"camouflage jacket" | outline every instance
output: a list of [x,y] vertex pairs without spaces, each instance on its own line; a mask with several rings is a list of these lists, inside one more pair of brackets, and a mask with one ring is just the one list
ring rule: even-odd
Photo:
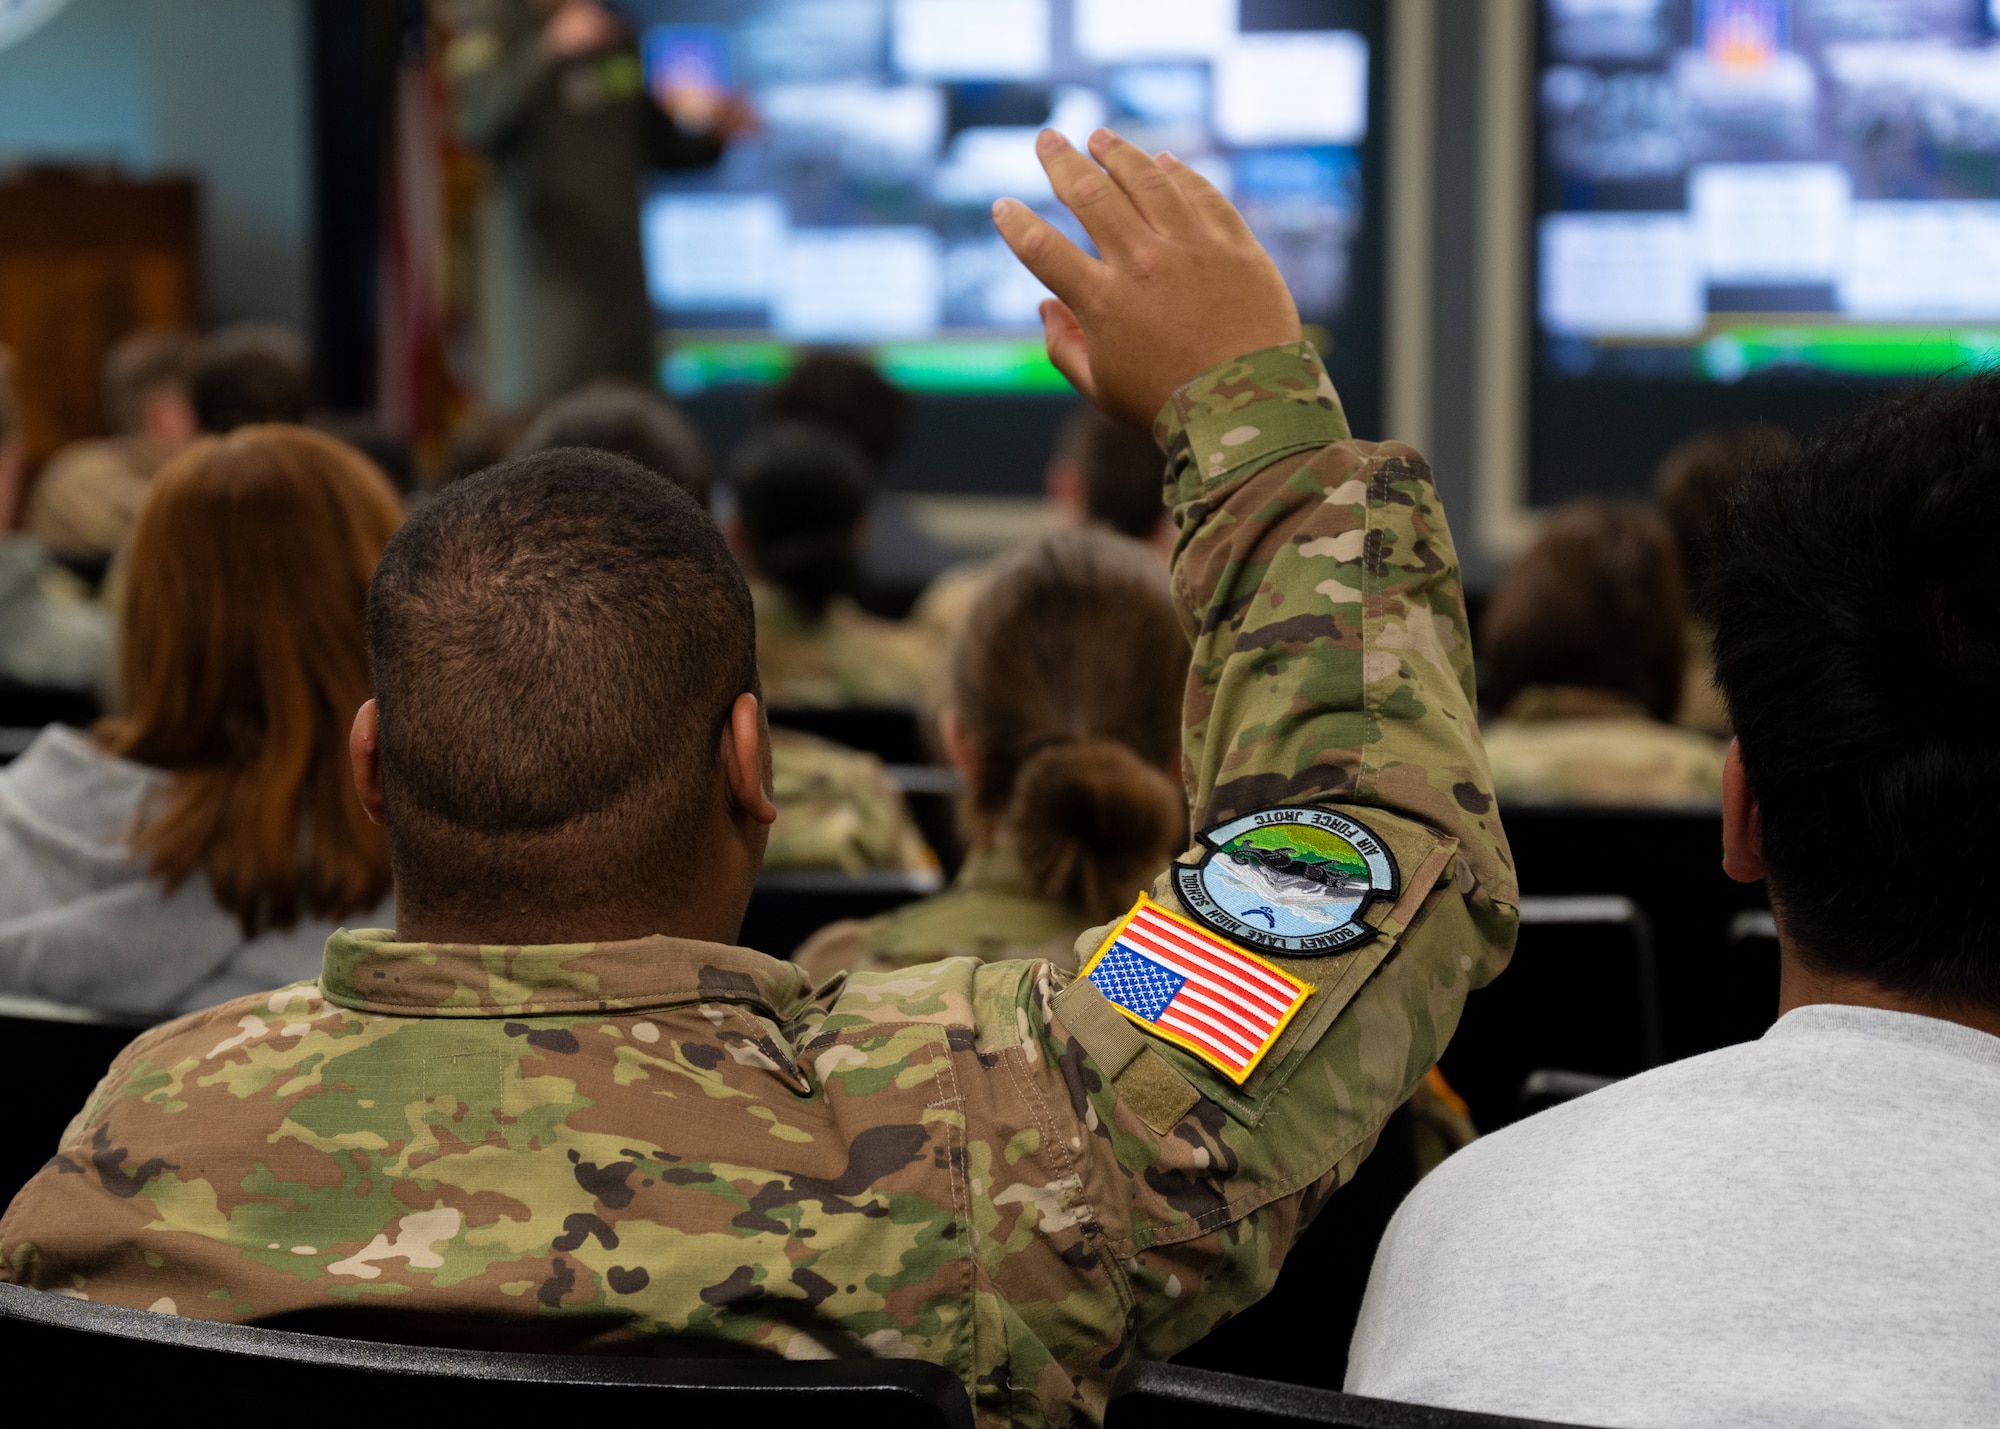
[[938,862],[910,814],[905,799],[879,758],[800,731],[776,727],[771,729],[772,793],[779,817],[771,829],[764,864],[765,869],[824,870],[858,874],[873,871],[938,872]]
[[1425,465],[1408,448],[1350,442],[1323,368],[1304,345],[1263,351],[1215,369],[1176,395],[1161,421],[1182,540],[1175,581],[1195,646],[1186,709],[1186,769],[1197,826],[1285,801],[1332,806],[1366,822],[1400,876],[1364,916],[1378,935],[1336,955],[1288,962],[1315,990],[1244,1082],[1121,1018],[1092,981],[1067,979],[1049,962],[955,959],[810,990],[800,969],[743,949],[665,940],[537,948],[400,945],[383,933],[336,935],[320,981],[236,1001],[152,1031],[128,1048],[0,1224],[0,1275],[60,1293],[223,1320],[406,1314],[432,1338],[527,1326],[537,1345],[607,1348],[662,1332],[800,1357],[867,1353],[930,1358],[962,1378],[983,1425],[1096,1423],[1124,1363],[1173,1354],[1267,1291],[1298,1231],[1354,1170],[1445,1046],[1467,993],[1500,970],[1513,944],[1515,890],[1473,716],[1471,665],[1454,555]]
[[874,617],[847,598],[836,598],[819,621],[808,618],[780,589],[758,580],[751,585],[755,609],[759,675],[768,701],[777,706],[915,706],[922,701],[942,666],[943,648],[931,634],[915,626]]
[[840,972],[893,970],[950,957],[970,956],[986,964],[1013,958],[1048,958],[1065,974],[1078,968],[1075,944],[1095,920],[1075,909],[1034,892],[1014,853],[1003,845],[980,850],[967,860],[949,890],[866,920],[845,920],[822,929],[797,950],[792,959],[820,982]]
[[1485,732],[1495,791],[1502,802],[1632,806],[1720,806],[1725,745],[1703,733],[1654,720],[1638,702],[1612,692],[1577,687],[1539,686],[1524,690]]

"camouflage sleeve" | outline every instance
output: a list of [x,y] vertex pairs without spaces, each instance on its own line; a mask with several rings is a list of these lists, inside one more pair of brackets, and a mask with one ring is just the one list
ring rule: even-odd
[[[1466,994],[1502,969],[1514,943],[1517,891],[1474,715],[1472,660],[1456,558],[1427,464],[1407,446],[1352,441],[1327,374],[1305,344],[1259,351],[1210,371],[1172,397],[1155,430],[1169,460],[1167,493],[1181,531],[1173,581],[1194,648],[1184,714],[1184,772],[1198,832],[1271,808],[1327,812],[1385,852],[1394,874],[1377,879],[1339,946],[1256,952],[1313,990],[1247,1077],[1225,1075],[1205,1057],[1140,1029],[1084,977],[1052,996],[1041,1040],[1090,1139],[1079,1173],[1129,1283],[1127,1352],[1153,1358],[1177,1351],[1267,1292],[1295,1236],[1367,1154],[1387,1117],[1427,1075],[1456,1025]],[[1155,899],[1172,913],[1191,912],[1180,893],[1211,846],[1201,844],[1157,882]]]
[[449,11],[454,33],[442,59],[450,84],[457,132],[464,143],[492,151],[506,145],[535,95],[552,74],[554,67],[537,42],[538,28],[533,11],[519,0],[458,0]]

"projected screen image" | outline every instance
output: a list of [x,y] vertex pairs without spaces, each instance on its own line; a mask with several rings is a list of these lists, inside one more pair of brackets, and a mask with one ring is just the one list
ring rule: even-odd
[[781,374],[798,344],[865,346],[906,387],[966,391],[1058,391],[1064,385],[1042,352],[1037,304],[1047,293],[994,235],[989,206],[1001,195],[1025,200],[1081,242],[1083,233],[1055,201],[1033,153],[1036,132],[1051,125],[1078,142],[1104,124],[1150,150],[1170,149],[1229,192],[1279,262],[1308,322],[1335,327],[1351,301],[1354,247],[1364,219],[1361,148],[1368,134],[1371,46],[1340,19],[1357,6],[1281,0],[632,0],[621,7],[640,28],[650,84],[682,113],[727,88],[747,96],[762,124],[710,173],[656,175],[642,209],[649,287],[660,325],[671,334],[664,379],[679,394]]
[[1544,0],[1541,13],[1536,271],[1538,370],[1552,377],[1732,383],[1762,377],[1882,378],[1951,370],[2000,360],[2000,0]]

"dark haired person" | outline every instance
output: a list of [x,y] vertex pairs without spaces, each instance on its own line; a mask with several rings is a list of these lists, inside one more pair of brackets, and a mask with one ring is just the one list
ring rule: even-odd
[[785,378],[773,387],[765,403],[768,414],[775,422],[816,424],[842,433],[861,454],[878,477],[902,454],[908,438],[912,404],[908,394],[884,377],[874,364],[861,356],[833,350],[818,350],[805,353]]
[[1740,881],[1766,880],[1779,932],[1780,1018],[1763,1038],[1658,1069],[1502,1130],[1451,1161],[1404,1203],[1380,1250],[1350,1359],[1350,1391],[1594,1426],[1988,1424],[2000,1398],[2000,948],[1990,817],[2000,798],[2000,589],[1993,554],[2000,536],[2000,379],[1982,377],[1893,399],[1819,436],[1795,461],[1744,485],[1706,587],[1720,679],[1737,732],[1724,779],[1724,867]]
[[[1195,828],[1212,838],[1107,940],[1102,967],[1071,982],[1046,961],[944,961],[813,990],[797,967],[733,945],[771,822],[748,590],[707,516],[668,481],[612,456],[542,452],[451,488],[414,516],[386,551],[368,603],[375,690],[352,734],[358,788],[389,829],[398,928],[331,937],[321,980],[238,1001],[148,1034],[123,1054],[57,1154],[0,1219],[0,1277],[164,1312],[476,1343],[606,1350],[665,1335],[706,1350],[921,1358],[950,1367],[987,1427],[1096,1423],[1124,1364],[1171,1355],[1268,1290],[1299,1230],[1347,1179],[1440,1052],[1467,993],[1506,962],[1515,928],[1515,886],[1484,778],[1454,553],[1426,466],[1408,447],[1354,442],[1276,269],[1227,200],[1192,171],[1098,131],[1088,158],[1051,131],[1039,143],[1052,182],[1106,256],[1092,259],[1017,201],[996,206],[1000,230],[1061,301],[1045,309],[1052,357],[1090,397],[1128,421],[1157,415],[1187,536],[1176,587],[1189,653],[1181,764]],[[1235,915],[1237,886],[1269,891],[1287,934]]]
[[1723,745],[1672,723],[1682,696],[1686,645],[1684,605],[1670,533],[1651,509],[1586,498],[1559,509],[1496,586],[1485,613],[1480,636],[1481,696],[1492,715],[1484,730],[1496,793],[1503,802],[1639,805],[1715,805],[1722,794]]
[[1732,733],[1721,696],[1715,684],[1711,629],[1699,615],[1716,545],[1721,538],[1729,502],[1746,477],[1759,467],[1782,465],[1796,454],[1797,441],[1783,428],[1762,423],[1721,425],[1700,430],[1675,445],[1661,460],[1656,473],[1655,504],[1672,531],[1684,588],[1696,614],[1687,627],[1687,662],[1678,722],[1688,728],[1725,739]]
[[36,481],[28,513],[28,529],[59,559],[89,573],[100,572],[129,537],[151,476],[199,432],[188,392],[201,341],[194,334],[166,329],[146,329],[124,336],[106,355],[102,376],[103,402],[110,436],[73,442],[52,455]]
[[190,377],[190,400],[199,430],[210,435],[224,435],[246,425],[273,423],[303,424],[312,402],[312,375],[302,342],[286,329],[260,324],[242,324],[215,332],[204,345]]
[[711,482],[710,462],[699,433],[675,405],[650,389],[620,378],[597,380],[548,404],[527,426],[514,446],[513,455],[566,447],[584,447],[625,456],[674,481],[700,505],[708,505]]
[[756,608],[758,663],[766,697],[779,706],[913,706],[922,700],[939,664],[935,642],[917,627],[869,615],[854,601],[871,479],[863,454],[835,430],[818,424],[790,423],[767,429],[746,439],[731,462],[731,488],[736,501],[729,539],[746,567]]

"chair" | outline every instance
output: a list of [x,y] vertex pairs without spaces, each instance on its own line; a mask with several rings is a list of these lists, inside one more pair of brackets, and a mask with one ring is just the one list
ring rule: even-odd
[[123,1017],[31,999],[0,997],[0,1085],[9,1088],[7,1135],[0,1139],[0,1203],[10,1199],[58,1150],[62,1132],[83,1105],[115,1057],[147,1023],[147,1019]]
[[0,675],[0,727],[37,729],[49,723],[65,723],[81,728],[89,726],[102,712],[96,696],[86,691],[26,684],[11,677]]
[[1334,1429],[1576,1429],[1550,1422],[1391,1401],[1231,1374],[1187,1368],[1177,1364],[1134,1363],[1119,1375],[1108,1406],[1104,1429],[1276,1429],[1280,1426],[1330,1426]]
[[1734,883],[1720,870],[1721,816],[1714,810],[1626,809],[1507,804],[1501,811],[1524,895],[1622,894],[1643,912],[1654,934],[1663,1056],[1670,1061],[1761,1036],[1776,1017],[1777,962],[1774,944],[1732,943],[1729,930],[1737,914],[1769,908],[1762,886]]
[[1487,987],[1474,992],[1440,1063],[1445,1076],[1470,1106],[1474,1122],[1482,1132],[1495,1130],[1522,1115],[1522,1095],[1530,1075],[1548,1068],[1612,1079],[1638,1073],[1664,1061],[1660,1010],[1650,921],[1634,901],[1622,896],[1522,897],[1520,939],[1508,970]]
[[833,707],[773,706],[767,711],[771,724],[812,734],[846,746],[872,753],[888,764],[921,764],[929,761],[918,712],[914,708],[889,706],[851,706]]
[[881,872],[857,875],[804,870],[764,872],[754,888],[739,936],[740,944],[786,959],[817,930],[839,920],[871,917],[936,892],[943,884],[938,873]]
[[540,1415],[580,1422],[618,1413],[656,1415],[671,1423],[868,1423],[871,1429],[971,1429],[973,1420],[964,1388],[941,1366],[910,1360],[783,1361],[774,1357],[708,1358],[531,1354],[416,1347],[203,1321],[103,1305],[0,1283],[0,1341],[13,1365],[32,1365],[44,1383],[123,1385],[126,1393],[159,1404],[193,1393],[206,1403],[282,1405],[285,1419],[322,1423],[353,1418],[359,1406],[372,1405],[405,1422],[433,1413],[443,1422],[525,1423]]

